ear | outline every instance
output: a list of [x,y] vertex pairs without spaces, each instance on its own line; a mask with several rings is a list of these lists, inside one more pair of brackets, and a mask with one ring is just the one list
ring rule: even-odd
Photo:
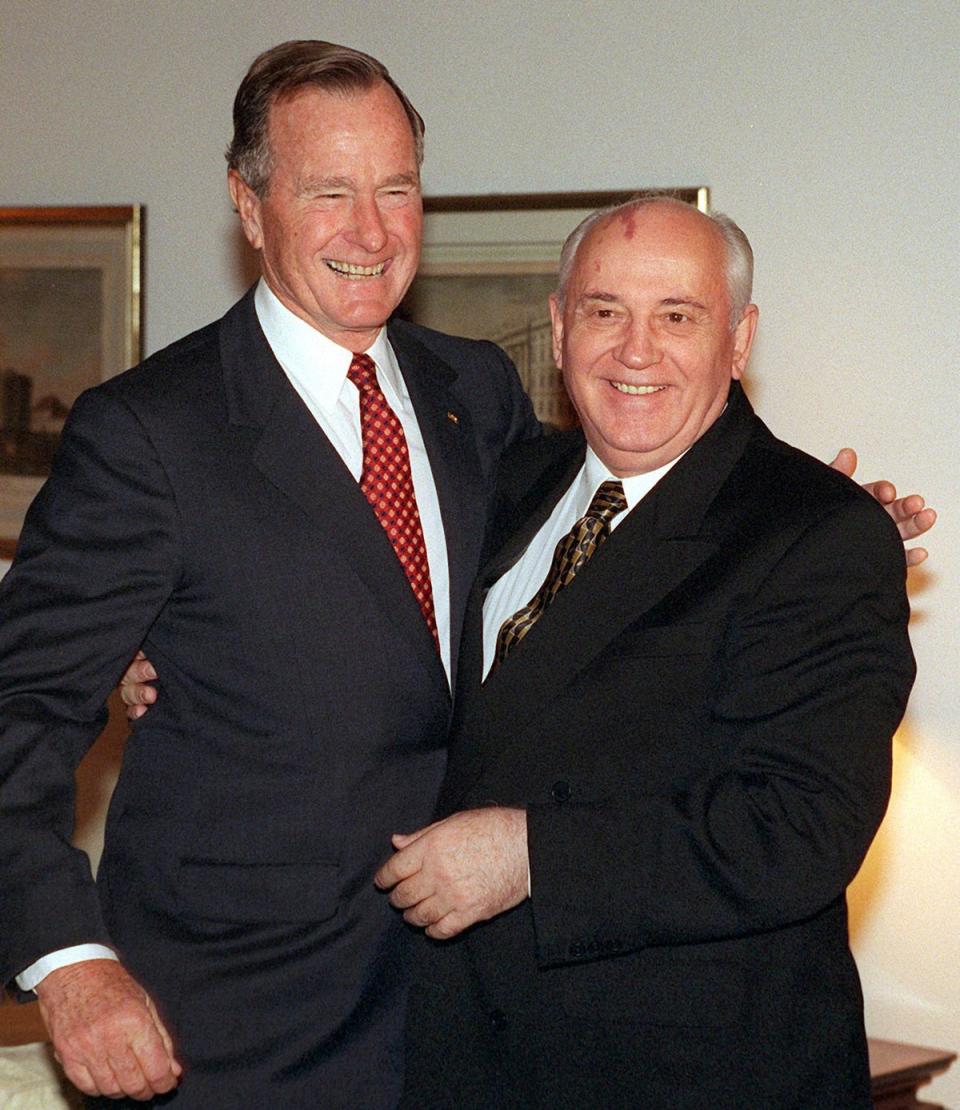
[[563,313],[559,305],[556,294],[549,294],[549,306],[552,324],[552,351],[554,360],[557,367],[562,369]]
[[734,380],[740,380],[746,368],[758,321],[759,311],[755,304],[750,304],[746,308],[734,332],[733,354],[731,375]]
[[245,237],[255,250],[261,250],[263,243],[261,209],[261,200],[234,169],[228,170],[228,189],[235,208],[239,216]]

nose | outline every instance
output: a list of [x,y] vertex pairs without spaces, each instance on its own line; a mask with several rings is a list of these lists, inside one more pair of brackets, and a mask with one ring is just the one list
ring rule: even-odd
[[358,198],[354,204],[352,224],[347,234],[349,239],[359,245],[369,253],[375,253],[382,249],[387,240],[387,233],[382,214],[374,198]]
[[658,364],[662,356],[660,346],[652,329],[645,322],[636,320],[631,322],[623,337],[622,341],[615,353],[617,358],[623,365],[632,369],[641,369]]

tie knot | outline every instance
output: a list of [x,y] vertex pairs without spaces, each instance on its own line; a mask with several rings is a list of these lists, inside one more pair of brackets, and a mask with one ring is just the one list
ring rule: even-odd
[[366,353],[354,353],[347,375],[350,381],[360,390],[378,387],[376,376],[376,367],[374,362]]
[[604,524],[608,524],[616,515],[627,507],[626,499],[621,481],[609,479],[603,482],[598,488],[585,515],[601,520]]

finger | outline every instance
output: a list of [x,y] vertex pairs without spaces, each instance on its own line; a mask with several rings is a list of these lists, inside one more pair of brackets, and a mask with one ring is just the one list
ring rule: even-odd
[[448,940],[464,931],[473,922],[468,920],[461,914],[455,911],[446,914],[425,928],[425,935],[436,940]]
[[64,1062],[58,1053],[54,1052],[54,1055],[70,1082],[84,1094],[91,1096],[96,1096],[102,1093],[97,1086],[88,1068],[78,1061]]
[[108,1059],[104,1058],[88,1060],[87,1067],[92,1078],[96,1093],[111,1098],[117,1098],[126,1093],[123,1088]]
[[[132,1055],[126,1045],[116,1044],[101,1050],[84,1035],[71,1041],[60,1044],[55,1056],[60,1059],[65,1073],[84,1093],[114,1098],[130,1093],[135,1097],[148,1095],[139,1067],[134,1067],[132,1078],[122,1074],[130,1070]],[[114,1068],[114,1060],[120,1061],[118,1068]]]
[[374,883],[380,890],[388,890],[401,881],[420,871],[421,861],[421,853],[411,850],[396,852],[378,871],[374,877]]
[[147,711],[147,706],[135,705],[133,706],[128,706],[126,710],[126,715],[129,720],[134,721],[143,716]]
[[891,482],[884,480],[880,480],[872,483],[864,483],[862,488],[872,496],[880,503],[886,506],[890,506],[896,499],[896,488]]
[[399,849],[406,847],[420,839],[426,834],[438,826],[444,823],[444,821],[438,821],[408,834],[396,833],[392,835],[391,841],[396,848]]
[[114,1070],[121,1082],[124,1092],[132,1097],[146,1097],[166,1093],[176,1086],[179,1072],[174,1072],[172,1059],[157,1036],[156,1045],[147,1049],[139,1048],[120,1061],[112,1061]]
[[849,477],[852,477],[856,469],[858,461],[857,456],[854,450],[850,448],[843,448],[838,453],[834,460],[830,463],[831,467],[839,471]]
[[885,508],[893,520],[899,525],[910,520],[924,509],[925,505],[923,497],[919,495],[909,495],[903,498],[888,500],[885,504]]
[[137,1064],[152,1092],[158,1094],[168,1091],[174,1087],[183,1069],[174,1058],[172,1041],[158,1014],[151,998],[147,997],[146,1004],[153,1022],[153,1027],[145,1029],[133,1043],[133,1049],[137,1058]]
[[434,885],[425,880],[422,871],[411,878],[397,884],[389,895],[389,901],[395,908],[404,909],[413,906],[436,893]]
[[145,1074],[138,1058],[131,1049],[122,1049],[107,1059],[109,1066],[113,1073],[116,1089],[114,1093],[141,1100],[162,1092],[162,1090],[155,1090]]
[[[138,1100],[144,1100],[169,1091],[176,1085],[180,1070],[172,1057],[172,1045],[168,1034],[159,1019],[151,999],[144,993],[142,1001],[147,1012],[143,1019],[126,1023],[116,1030],[106,1054],[104,1073],[95,1072],[94,1077],[102,1092],[110,1097],[125,1096]],[[106,1074],[107,1068],[113,1075]]]
[[918,547],[909,549],[906,554],[906,560],[908,568],[918,566],[924,562],[928,556],[927,549]]
[[893,500],[891,508],[897,518],[914,516],[925,508],[925,500],[921,495],[917,494],[903,496],[902,498]]
[[136,683],[122,683],[119,688],[121,699],[127,706],[151,704],[156,701],[157,695],[156,688],[148,684]]
[[101,1086],[101,1081],[110,1088],[112,1080],[112,1073],[105,1065],[105,1061],[96,1054],[88,1052],[85,1045],[61,1037],[57,1032],[52,1037],[55,1058],[60,1064],[67,1078],[85,1094],[94,1095],[108,1094]]
[[142,683],[122,682],[119,688],[122,700],[129,706],[136,705],[146,705],[153,704],[157,698],[157,690],[151,685]]
[[431,896],[406,910],[403,915],[405,921],[409,924],[419,928],[431,926],[449,914],[450,906],[435,896]]
[[937,513],[931,508],[922,508],[905,519],[898,521],[898,526],[901,536],[905,540],[914,538],[928,531],[936,523]]
[[151,662],[144,655],[140,650],[125,672],[121,680],[122,685],[151,681],[157,679],[157,674]]
[[152,999],[147,997],[147,1006],[153,1018],[170,1062],[170,1069],[177,1078],[182,1074],[182,1068],[174,1053],[173,1041],[164,1023],[160,1018]]

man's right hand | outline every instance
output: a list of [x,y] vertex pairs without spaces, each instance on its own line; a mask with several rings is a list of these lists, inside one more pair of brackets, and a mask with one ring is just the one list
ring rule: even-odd
[[138,651],[122,677],[119,688],[121,699],[127,707],[126,714],[129,720],[136,720],[145,714],[149,706],[157,700],[157,690],[149,683],[158,677],[153,666],[142,651]]
[[40,1009],[57,1057],[70,1081],[86,1095],[116,1098],[124,1096],[144,1101],[175,1088],[183,1069],[174,1057],[172,1042],[149,997],[118,962],[110,960],[86,960],[52,971],[35,987]]

